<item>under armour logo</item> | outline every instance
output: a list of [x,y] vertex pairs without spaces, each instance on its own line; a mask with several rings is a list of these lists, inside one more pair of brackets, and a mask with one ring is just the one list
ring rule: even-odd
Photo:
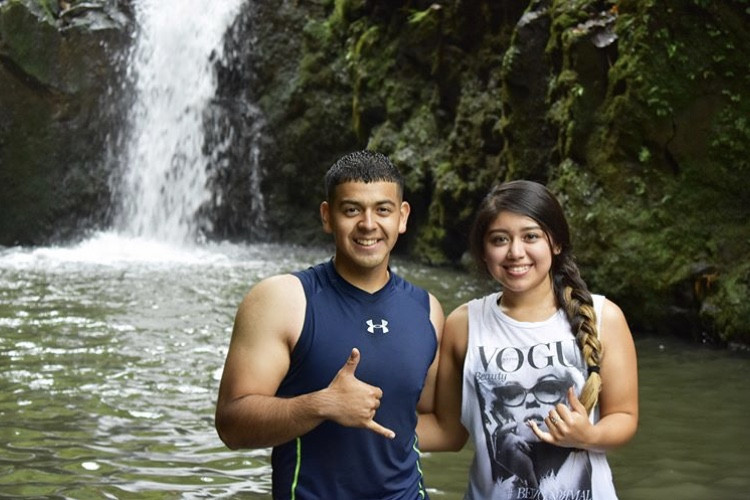
[[375,329],[381,329],[383,334],[389,332],[388,326],[388,321],[383,319],[380,324],[375,324],[371,318],[365,322],[368,326],[367,331],[370,333],[375,333]]

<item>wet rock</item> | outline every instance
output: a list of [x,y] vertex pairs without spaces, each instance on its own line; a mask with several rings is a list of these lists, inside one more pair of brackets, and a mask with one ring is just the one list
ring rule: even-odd
[[42,2],[17,0],[0,3],[0,153],[0,245],[36,244],[76,235],[80,227],[93,227],[106,221],[110,202],[109,173],[112,166],[108,153],[119,128],[120,86],[121,56],[128,43],[128,17],[113,3],[80,4],[67,10],[45,9]]

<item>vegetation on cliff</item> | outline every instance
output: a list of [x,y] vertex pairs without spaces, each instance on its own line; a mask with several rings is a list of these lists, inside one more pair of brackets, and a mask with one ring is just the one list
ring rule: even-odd
[[[286,158],[281,164],[297,165],[295,182],[315,186],[329,158],[354,147],[369,147],[389,153],[406,172],[410,199],[416,208],[406,250],[413,256],[438,264],[461,262],[473,209],[493,182],[524,177],[548,183],[561,198],[570,216],[581,267],[592,288],[608,294],[627,309],[636,329],[680,332],[701,341],[749,341],[750,307],[744,299],[750,284],[748,196],[743,188],[748,172],[748,63],[739,47],[748,46],[747,1],[542,1],[378,2],[341,0],[316,4],[317,13],[305,18],[298,64],[278,93],[270,85],[262,93],[274,140],[284,145],[268,155]],[[270,161],[266,178],[271,192],[284,193],[289,171]],[[301,202],[294,220],[282,217],[287,231],[294,222],[313,223],[298,213],[315,213],[312,199]]]

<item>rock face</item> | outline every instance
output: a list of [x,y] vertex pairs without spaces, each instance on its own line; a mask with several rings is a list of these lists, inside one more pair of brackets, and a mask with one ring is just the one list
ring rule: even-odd
[[[309,242],[319,232],[315,213],[322,192],[319,179],[332,160],[345,151],[365,147],[380,149],[396,160],[406,174],[414,218],[401,248],[415,257],[438,264],[459,262],[466,248],[466,237],[475,206],[494,182],[524,177],[549,184],[563,201],[573,228],[580,266],[592,289],[608,295],[625,308],[634,329],[670,331],[702,341],[749,341],[750,307],[745,299],[750,283],[748,178],[748,65],[740,48],[748,45],[748,5],[740,1],[554,1],[375,2],[342,0],[334,2],[252,2],[234,28],[229,59],[223,68],[225,95],[256,105],[264,120],[263,183],[270,234]],[[223,203],[243,207],[241,189],[233,202],[225,196]],[[237,119],[240,106],[228,105],[224,111]]]
[[[345,50],[342,32],[332,34],[328,19],[330,7],[313,2],[252,2],[248,2],[228,34],[225,50],[225,61],[218,62],[219,94],[211,112],[209,129],[222,131],[209,140],[209,145],[220,144],[230,135],[239,138],[213,166],[215,189],[223,195],[209,210],[214,213],[216,237],[251,237],[261,232],[274,239],[310,242],[322,240],[317,206],[322,198],[322,174],[342,152],[366,147],[366,139],[358,138],[352,126],[352,83],[349,68],[340,51]],[[248,167],[252,157],[251,144],[259,145],[259,161],[263,167],[261,188],[265,198],[265,218],[268,231],[259,230],[257,220],[253,220],[253,179]]]
[[[557,193],[567,211],[582,272],[593,290],[607,295],[623,307],[635,331],[675,332],[700,341],[750,343],[750,272],[748,207],[750,71],[742,48],[750,46],[748,3],[741,0],[653,0],[419,1],[322,0],[267,2],[250,0],[228,33],[224,60],[216,63],[220,83],[216,100],[206,114],[207,150],[228,142],[213,158],[210,173],[214,199],[203,211],[218,239],[276,239],[305,243],[322,241],[317,214],[323,172],[342,153],[367,147],[387,152],[406,173],[408,198],[413,207],[409,230],[398,250],[433,264],[459,264],[475,207],[493,183],[522,177],[544,182]],[[107,221],[109,164],[103,151],[119,147],[104,131],[117,129],[117,113],[104,105],[120,99],[107,93],[120,68],[102,61],[117,54],[128,29],[112,15],[107,29],[68,27],[61,13],[43,13],[38,2],[0,1],[0,202],[13,213],[0,215],[0,243],[39,242],[54,236],[53,225],[65,220],[66,233]],[[47,49],[23,42],[29,28]],[[127,12],[126,4],[106,4],[109,11]]]
[[0,244],[35,244],[73,237],[83,228],[90,228],[106,222],[110,205],[109,182],[111,163],[108,159],[119,123],[122,90],[118,83],[122,50],[127,50],[127,11],[113,3],[80,3],[63,10],[56,3],[25,0],[7,0],[0,3],[0,158]]

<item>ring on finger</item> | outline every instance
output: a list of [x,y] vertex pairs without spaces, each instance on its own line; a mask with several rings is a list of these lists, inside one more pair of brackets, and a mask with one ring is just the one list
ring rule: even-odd
[[556,425],[559,420],[558,418],[554,416],[550,416],[550,422],[554,425]]

